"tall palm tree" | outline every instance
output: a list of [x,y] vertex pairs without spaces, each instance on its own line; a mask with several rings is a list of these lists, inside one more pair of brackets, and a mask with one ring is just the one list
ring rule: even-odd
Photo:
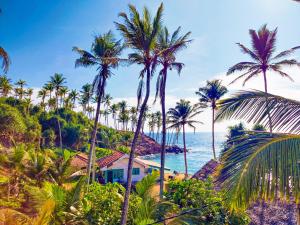
[[112,114],[112,117],[114,121],[114,126],[116,130],[117,128],[116,120],[117,118],[117,114],[119,109],[119,105],[117,104],[113,104],[110,106],[110,110]]
[[[286,73],[282,69],[282,67],[287,66],[292,66],[296,65],[300,66],[300,63],[295,59],[286,58],[296,51],[300,46],[298,46],[282,52],[274,56],[274,53],[276,49],[276,42],[277,28],[274,30],[269,30],[265,24],[257,31],[250,29],[249,32],[251,38],[252,46],[252,50],[239,43],[237,43],[243,53],[248,55],[253,61],[240,62],[228,69],[227,75],[233,74],[233,73],[242,71],[244,72],[231,82],[233,83],[243,78],[243,85],[252,78],[262,74],[264,81],[264,89],[266,94],[268,93],[267,78],[267,71],[272,71],[280,75],[293,81],[293,79]],[[272,134],[272,121],[269,115],[269,129]],[[266,97],[266,107],[268,107],[268,102]]]
[[168,30],[166,27],[162,29],[158,37],[157,51],[159,52],[158,62],[163,67],[160,71],[157,79],[156,92],[156,97],[159,96],[161,105],[162,117],[162,129],[161,152],[160,187],[160,197],[163,198],[164,177],[165,157],[166,135],[166,120],[165,97],[165,93],[166,89],[167,81],[168,70],[172,70],[175,69],[179,75],[181,71],[184,64],[176,61],[176,54],[182,49],[187,47],[187,44],[192,40],[189,40],[190,32],[189,32],[182,36],[180,36],[180,26],[175,30],[171,36]]
[[65,107],[65,105],[66,95],[67,95],[69,91],[67,87],[65,86],[63,87],[59,90],[59,95],[61,99],[60,98],[60,102],[61,106]]
[[112,98],[109,94],[105,94],[103,98],[104,107],[107,109],[108,109],[111,103],[112,99]]
[[52,93],[54,90],[53,84],[50,82],[49,82],[45,84],[43,88],[49,92],[49,97],[52,98]]
[[162,113],[159,111],[158,110],[155,114],[156,120],[156,125],[157,129],[156,136],[156,141],[160,140],[159,139],[160,130],[162,125]]
[[16,83],[17,86],[18,84],[18,88],[16,88],[17,92],[18,96],[19,94],[19,99],[20,99],[22,100],[25,93],[25,89],[24,88],[27,84],[25,80],[19,79]]
[[155,137],[154,133],[155,125],[157,124],[156,122],[156,118],[157,118],[155,114],[154,113],[150,113],[152,114],[149,114],[148,119],[149,133],[150,131],[149,136],[152,137],[154,140],[154,135]]
[[54,91],[55,90],[56,107],[57,110],[58,108],[58,103],[60,90],[63,88],[65,83],[66,83],[66,79],[62,74],[56,73],[55,72],[54,76],[52,76],[51,75],[50,80],[49,84],[50,82],[53,86]]
[[119,58],[124,48],[120,41],[116,41],[111,31],[102,35],[96,36],[93,43],[91,48],[91,52],[86,51],[74,46],[73,51],[78,53],[80,57],[76,60],[75,65],[76,67],[81,66],[85,67],[96,66],[99,72],[95,77],[93,84],[93,91],[96,92],[97,98],[97,106],[94,125],[92,133],[91,140],[90,150],[88,162],[88,184],[90,181],[90,173],[93,166],[92,180],[95,180],[95,157],[94,150],[96,141],[96,137],[99,119],[100,107],[105,91],[105,87],[108,79],[112,74],[112,69],[117,68],[121,59]]
[[130,113],[131,129],[131,131],[135,131],[134,130],[136,126],[137,120],[137,108],[135,107],[131,107],[129,111]]
[[81,95],[81,103],[83,107],[83,111],[85,114],[86,109],[91,105],[89,105],[92,99],[93,95],[93,85],[88,83],[82,86],[82,90],[80,91]]
[[216,102],[229,91],[227,89],[224,85],[223,87],[221,80],[214,80],[210,81],[207,81],[207,83],[205,87],[201,87],[196,93],[199,97],[199,101],[203,108],[204,107],[211,107],[212,111],[212,146],[213,156],[215,160],[217,159],[215,149],[215,134],[214,136],[215,130],[215,111],[217,107]]
[[39,89],[38,96],[40,99],[41,97],[41,106],[42,106],[44,111],[45,111],[46,103],[45,105],[45,100],[48,95],[48,91],[44,88],[43,87],[40,91]]
[[30,102],[33,94],[33,89],[32,88],[28,88],[26,91],[26,94],[29,98],[30,100]]
[[13,87],[11,83],[11,79],[6,76],[7,75],[3,75],[1,76],[0,77],[0,90],[1,94],[3,97],[7,97],[10,92],[12,91]]
[[79,94],[77,90],[76,89],[72,89],[70,92],[68,97],[69,97],[72,103],[70,104],[72,105],[71,107],[73,110],[76,105],[76,101],[79,97]]
[[181,99],[180,102],[177,102],[175,108],[170,108],[168,112],[170,126],[168,127],[171,129],[175,129],[178,133],[182,130],[183,141],[184,149],[185,172],[185,176],[187,179],[188,175],[188,168],[186,154],[186,145],[185,132],[186,126],[193,128],[195,132],[196,126],[195,128],[195,123],[202,123],[200,122],[195,120],[195,116],[196,116],[201,113],[200,109],[198,105],[193,105],[188,101]]
[[269,112],[272,122],[273,128],[277,129],[279,133],[254,132],[248,132],[243,138],[239,139],[239,144],[228,150],[222,158],[222,167],[220,173],[220,180],[228,191],[230,204],[233,209],[245,208],[252,202],[259,198],[274,200],[278,198],[289,201],[291,197],[296,200],[298,207],[298,224],[300,221],[300,179],[299,181],[300,167],[299,165],[300,159],[300,102],[295,100],[289,99],[267,93],[269,108],[266,108],[266,92],[253,90],[254,91],[241,91],[228,98],[218,102],[218,111],[216,117],[217,122],[226,119],[244,119],[248,122],[267,125],[269,121],[267,113]]
[[[125,225],[127,220],[127,216],[130,192],[131,190],[132,174],[133,162],[137,140],[141,130],[143,117],[150,94],[150,84],[151,76],[154,71],[152,70],[153,64],[156,62],[157,56],[153,53],[156,46],[158,33],[161,28],[161,24],[163,8],[163,4],[161,4],[158,9],[152,21],[149,10],[145,7],[143,11],[143,15],[140,15],[135,6],[129,4],[129,15],[123,12],[118,15],[123,18],[123,23],[116,23],[117,28],[123,36],[126,42],[127,46],[135,51],[129,55],[129,60],[132,62],[144,66],[140,74],[141,79],[138,91],[138,101],[139,115],[136,129],[132,143],[131,148],[128,166],[127,183],[121,219],[121,225]],[[140,104],[142,97],[142,92],[144,85],[144,78],[146,74],[146,89],[144,98],[141,107]]]

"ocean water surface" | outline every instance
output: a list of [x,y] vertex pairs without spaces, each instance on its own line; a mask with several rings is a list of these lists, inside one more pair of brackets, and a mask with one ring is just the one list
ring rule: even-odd
[[[194,133],[186,133],[186,144],[188,151],[187,155],[188,171],[189,174],[193,174],[201,168],[208,161],[213,158],[212,148],[211,144],[212,138],[210,132],[198,132]],[[183,153],[179,154],[168,153],[166,156],[166,167],[170,168],[172,172],[173,171],[184,172],[184,157]],[[215,144],[217,155],[218,155],[226,138],[225,137],[226,133],[215,133]],[[182,135],[179,135],[177,142],[175,138],[172,137],[175,135],[168,134],[167,143],[172,144],[175,140],[175,144],[181,147],[183,147]],[[160,163],[160,157],[159,153],[154,155],[146,156],[144,158]],[[159,137],[156,139],[160,140]],[[173,139],[173,141],[170,140]]]

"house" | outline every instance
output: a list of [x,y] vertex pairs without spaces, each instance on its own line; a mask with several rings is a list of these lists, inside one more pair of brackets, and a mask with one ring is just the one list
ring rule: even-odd
[[[117,182],[124,183],[127,179],[128,163],[129,155],[118,151],[113,151],[115,152],[111,155],[101,158],[97,160],[97,164],[99,168],[103,173],[104,178],[106,183],[109,182]],[[132,177],[132,182],[136,182],[139,181],[148,174],[155,170],[160,170],[160,164],[151,161],[138,158],[134,158],[133,164]],[[166,168],[164,169],[170,172],[170,169]]]

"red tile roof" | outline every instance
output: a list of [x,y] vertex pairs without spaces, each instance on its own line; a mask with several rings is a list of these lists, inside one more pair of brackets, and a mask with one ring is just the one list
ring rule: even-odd
[[88,157],[87,155],[83,153],[78,153],[80,154],[75,155],[72,160],[71,162],[71,166],[73,167],[80,168],[85,168],[87,167]]
[[113,151],[115,152],[111,155],[101,158],[97,160],[97,165],[98,163],[99,168],[102,168],[107,166],[112,163],[116,161],[125,155],[126,154],[118,151]]

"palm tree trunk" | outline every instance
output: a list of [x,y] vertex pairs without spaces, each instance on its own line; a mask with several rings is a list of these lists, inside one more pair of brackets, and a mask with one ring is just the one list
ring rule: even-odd
[[267,114],[268,112],[268,117],[269,123],[270,131],[271,135],[273,130],[272,127],[272,123],[270,113],[268,107],[269,109],[269,103],[267,93],[268,95],[267,82],[266,72],[264,69],[263,73],[264,79],[264,87],[266,95],[266,107],[268,111]]
[[131,145],[131,149],[129,159],[128,165],[127,182],[126,189],[123,206],[122,210],[121,225],[126,225],[127,219],[127,215],[129,204],[129,199],[131,190],[132,180],[132,172],[134,156],[136,145],[138,138],[139,137],[143,122],[144,114],[146,108],[150,93],[150,84],[151,76],[150,65],[147,65],[146,92],[145,97],[143,101],[143,103],[141,107],[139,116],[136,129],[133,140]]
[[214,124],[215,122],[215,109],[216,108],[212,107],[212,146],[214,159],[216,160],[215,144],[215,134],[214,136],[215,130]]
[[298,203],[297,206],[297,225],[300,225],[300,203]]
[[166,138],[166,119],[165,100],[165,93],[167,76],[167,72],[165,71],[162,90],[163,93],[161,93],[161,100],[162,118],[162,131],[161,150],[161,158],[160,177],[160,199],[163,199],[164,183],[164,176],[165,160],[165,156]]
[[184,155],[185,169],[185,178],[189,177],[188,176],[188,168],[186,154],[186,150],[187,152],[186,147],[185,132],[185,125],[183,125],[183,137],[184,151]]
[[96,115],[95,116],[94,125],[92,133],[91,142],[88,160],[87,181],[88,185],[90,182],[90,178],[92,167],[93,169],[92,179],[94,182],[95,174],[95,151],[96,135],[97,135],[98,123],[100,112],[101,99],[105,82],[105,80],[102,80],[100,87],[99,95],[97,101]]

